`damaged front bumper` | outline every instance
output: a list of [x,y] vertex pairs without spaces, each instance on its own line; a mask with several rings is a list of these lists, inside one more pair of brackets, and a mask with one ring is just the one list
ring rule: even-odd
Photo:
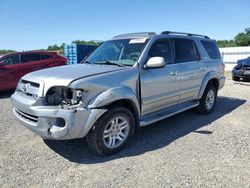
[[96,121],[102,114],[106,112],[106,109],[90,109],[81,107],[77,107],[69,108],[65,109],[58,106],[43,106],[41,103],[39,104],[36,99],[35,99],[30,96],[25,95],[20,92],[15,92],[11,97],[12,102],[13,106],[13,112],[18,121],[24,126],[43,138],[44,139],[54,139],[63,140],[79,138],[86,136],[89,131],[92,127]]
[[236,77],[248,79],[250,79],[250,74],[250,70],[248,70],[249,72],[246,73],[246,72],[239,70],[233,70],[232,75]]

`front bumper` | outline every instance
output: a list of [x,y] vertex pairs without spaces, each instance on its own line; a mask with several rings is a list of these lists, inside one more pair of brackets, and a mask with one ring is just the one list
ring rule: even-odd
[[13,106],[13,112],[18,121],[24,126],[43,138],[44,139],[52,139],[63,140],[79,138],[86,136],[89,131],[92,127],[97,119],[107,110],[103,109],[89,109],[80,107],[76,108],[68,109],[63,109],[58,106],[44,106],[40,104],[33,98],[25,95],[19,92],[15,92],[11,97],[12,102]]
[[250,74],[245,74],[242,72],[237,70],[233,70],[232,73],[233,76],[241,78],[250,79]]

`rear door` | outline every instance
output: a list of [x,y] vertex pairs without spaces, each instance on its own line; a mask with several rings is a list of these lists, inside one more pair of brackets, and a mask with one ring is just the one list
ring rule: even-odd
[[0,66],[0,90],[2,91],[6,90],[13,89],[15,88],[18,82],[22,75],[20,70],[21,66],[20,61],[20,54],[14,54],[2,58],[1,61],[5,64],[2,66]]
[[33,71],[38,70],[42,68],[42,65],[39,63],[40,59],[40,54],[38,53],[24,53],[22,54],[21,55],[22,72],[25,74],[26,74]]
[[55,59],[53,55],[51,54],[46,54],[42,53],[41,55],[40,53],[41,61],[40,59],[41,68],[47,68],[55,66],[57,66],[59,62],[57,61],[55,61]]
[[179,65],[174,63],[173,48],[173,43],[171,39],[159,39],[154,42],[149,51],[147,60],[152,57],[163,57],[167,64],[165,67],[157,68],[147,68],[142,70],[140,75],[141,81],[141,97],[142,103],[141,110],[142,116],[148,114],[153,113],[162,109],[178,104],[179,98],[180,86],[180,82]]
[[63,65],[65,65],[67,60],[60,56],[56,54],[48,53],[41,53],[40,56],[41,58],[40,63],[42,67],[43,68],[47,68]]
[[196,44],[194,40],[190,39],[185,39],[177,38],[179,39],[174,39],[175,53],[175,61],[180,67],[181,76],[180,77],[181,81],[180,88],[181,92],[180,97],[180,103],[197,99],[202,80],[205,76],[206,70],[204,63],[201,58]]

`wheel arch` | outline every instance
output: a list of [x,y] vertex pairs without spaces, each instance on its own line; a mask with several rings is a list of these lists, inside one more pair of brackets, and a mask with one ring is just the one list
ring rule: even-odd
[[207,85],[212,83],[215,87],[218,92],[219,86],[219,78],[215,72],[209,72],[204,78],[202,82],[200,90],[198,95],[198,99],[200,99],[202,96],[207,86]]
[[140,128],[139,121],[139,111],[138,111],[136,106],[133,101],[132,101],[128,99],[121,99],[116,101],[115,101],[111,103],[110,104],[105,106],[105,108],[109,109],[116,106],[121,106],[126,108],[131,111],[132,114],[134,115],[136,128],[138,130]]
[[109,109],[115,106],[122,106],[130,110],[133,115],[134,115],[136,123],[136,129],[140,128],[139,127],[139,124],[140,108],[135,92],[133,92],[133,90],[127,87],[119,87],[117,88],[109,89],[95,97],[90,103],[89,102],[88,108],[96,109],[94,108],[105,109]]

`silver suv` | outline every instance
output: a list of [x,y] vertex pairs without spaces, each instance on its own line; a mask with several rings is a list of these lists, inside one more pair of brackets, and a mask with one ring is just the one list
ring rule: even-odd
[[207,114],[213,111],[216,100],[218,90],[224,86],[225,79],[224,74],[224,66],[218,49],[214,40],[209,39],[209,37],[195,34],[164,31],[160,34],[146,32],[120,35],[115,37],[111,40],[105,42],[80,64],[47,69],[30,73],[21,78],[15,92],[12,96],[13,112],[21,124],[45,139],[54,139],[61,140],[85,137],[90,147],[96,152],[102,155],[109,155],[117,152],[123,148],[133,137],[135,130],[191,108],[195,108],[199,112]]

